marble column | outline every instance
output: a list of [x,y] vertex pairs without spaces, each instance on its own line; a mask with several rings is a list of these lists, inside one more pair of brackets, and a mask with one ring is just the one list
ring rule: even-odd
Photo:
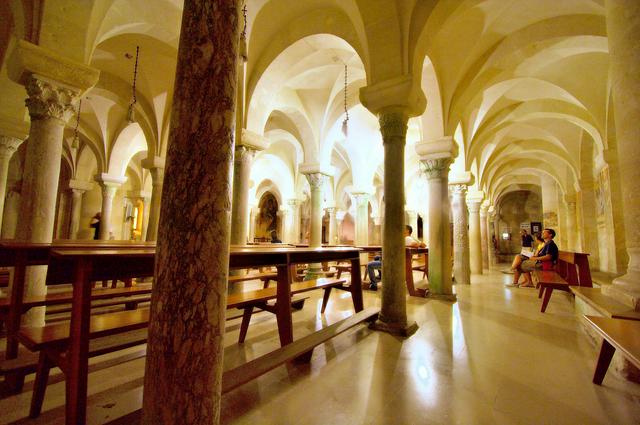
[[488,252],[487,248],[488,244],[488,232],[487,215],[489,204],[487,200],[484,200],[480,207],[479,217],[480,219],[481,250],[482,252],[482,266],[483,270],[489,270]]
[[467,186],[473,183],[473,177],[469,172],[463,178],[450,180],[450,190],[452,194],[453,224],[454,238],[453,236],[454,246],[453,248],[454,260],[453,270],[456,283],[463,284],[470,284],[470,256],[469,241],[468,218],[468,213],[466,201]]
[[371,243],[373,245],[380,245],[382,244],[381,237],[381,227],[382,217],[377,216],[373,216],[375,217],[372,217],[374,223],[373,240]]
[[243,145],[237,145],[235,149],[234,160],[233,191],[231,234],[231,244],[240,245],[247,243],[247,229],[249,188],[251,164],[255,151]]
[[567,207],[567,213],[566,218],[567,226],[566,230],[567,242],[567,250],[572,251],[578,251],[578,243],[576,219],[577,216],[576,211],[576,194],[570,195],[565,195],[565,200]]
[[543,209],[543,228],[552,228],[558,233],[559,231],[558,212],[558,206],[556,188],[556,183],[554,179],[548,176],[544,175],[541,179],[542,205]]
[[496,214],[495,208],[492,204],[488,209],[487,214],[487,243],[488,261],[489,267],[497,265],[497,260],[494,243],[494,237],[497,238],[498,237],[494,229],[494,225]]
[[145,241],[156,241],[157,237],[159,217],[160,213],[162,198],[164,175],[165,159],[160,157],[149,157],[142,161],[142,167],[149,169],[152,179],[152,186],[151,201],[148,210],[148,223],[146,228]]
[[480,210],[481,203],[484,196],[483,192],[473,191],[475,192],[470,193],[467,199],[467,205],[469,212],[469,226],[470,266],[472,274],[483,274],[482,253],[481,233]]
[[256,220],[260,213],[260,209],[257,207],[253,207],[250,209],[249,236],[249,241],[247,242],[254,242],[254,240],[256,232]]
[[172,120],[168,145],[166,175],[159,223],[154,290],[149,331],[143,403],[142,424],[217,424],[220,419],[221,391],[231,216],[231,179],[233,156],[240,6],[240,0],[218,0],[213,8],[211,1],[191,0],[184,3],[172,109]]
[[329,244],[334,245],[338,244],[337,234],[336,207],[330,207],[326,209],[329,214],[329,227],[328,240]]
[[291,235],[290,243],[296,244],[300,243],[300,224],[301,220],[300,213],[300,207],[302,202],[299,199],[294,198],[286,200],[291,210],[291,218],[292,222]]
[[80,224],[82,201],[83,196],[86,191],[92,189],[93,185],[92,183],[71,179],[69,182],[69,187],[71,191],[71,216],[69,228],[69,239],[77,239],[77,235],[80,228]]
[[342,224],[344,219],[345,213],[344,211],[338,211],[336,214],[336,222],[337,232],[338,244],[342,244],[343,243],[342,230]]
[[458,146],[451,136],[434,141],[424,142],[418,142],[415,147],[416,151],[419,155],[422,168],[427,179],[430,209],[428,213],[429,221],[429,235],[427,245],[429,249],[428,263],[429,269],[429,292],[428,297],[452,301],[456,301],[456,296],[453,292],[452,285],[451,240],[449,220],[450,216],[450,205],[448,189],[448,177],[450,165],[458,154]]
[[2,230],[0,236],[3,239],[13,239],[15,236],[20,206],[21,193],[17,190],[10,190],[5,197],[3,218],[2,225]]
[[356,192],[352,194],[356,202],[355,233],[355,238],[354,242],[356,246],[366,246],[369,244],[368,235],[368,231],[369,213],[368,209],[370,194],[362,192]]
[[[19,40],[8,62],[14,64],[9,70],[9,75],[12,80],[25,86],[28,96],[25,102],[28,109],[31,120],[24,166],[20,210],[15,238],[32,242],[47,243],[52,241],[56,214],[55,210],[57,198],[62,152],[64,127],[75,111],[78,99],[84,91],[93,86],[98,80],[99,72],[82,64],[76,63],[23,40]],[[28,267],[25,276],[26,285],[25,297],[45,295],[46,266]],[[38,326],[44,325],[44,308],[37,308],[30,311],[23,320],[23,324]]]
[[640,134],[640,60],[640,2],[633,0],[606,0],[605,4],[610,66],[610,78],[613,95],[620,184],[623,210],[625,242],[629,259],[626,274],[615,279],[612,285],[602,291],[639,311],[640,309],[640,187],[638,183],[640,179],[640,151],[638,147]]
[[6,136],[0,136],[0,227],[1,229],[6,194],[8,173],[10,160],[22,142],[22,140],[18,138]]
[[407,320],[406,304],[405,244],[403,235],[405,198],[404,185],[404,157],[408,116],[404,111],[391,108],[387,108],[378,113],[384,149],[384,178],[385,208],[383,235],[383,247],[384,259],[382,273],[382,303],[379,318],[374,327],[391,333],[409,336],[417,330],[417,324]]
[[323,188],[325,177],[325,175],[319,172],[305,173],[305,175],[310,185],[311,197],[310,201],[311,203],[310,228],[309,247],[313,248],[320,247],[322,243],[322,220],[323,210],[322,206],[323,198]]
[[[417,240],[418,236],[418,212],[413,210],[405,210],[406,215],[408,216],[408,220],[407,224],[411,226],[413,231],[412,236],[416,238]],[[428,239],[423,237],[424,241]]]
[[102,193],[101,223],[99,237],[100,240],[108,240],[115,235],[111,235],[112,223],[111,224],[112,217],[113,201],[118,188],[126,181],[126,177],[114,176],[103,174],[96,176],[95,180],[100,184]]

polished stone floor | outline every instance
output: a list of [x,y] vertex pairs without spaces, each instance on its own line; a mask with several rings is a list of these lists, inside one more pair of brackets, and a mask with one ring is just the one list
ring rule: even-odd
[[[315,349],[311,364],[283,366],[224,396],[221,421],[225,424],[479,424],[640,424],[640,386],[626,381],[610,372],[601,387],[591,383],[597,350],[582,332],[579,319],[574,316],[572,302],[568,294],[554,294],[545,315],[539,312],[540,303],[535,290],[503,287],[510,277],[495,271],[484,276],[473,276],[471,286],[457,286],[458,302],[450,303],[414,298],[408,298],[408,316],[419,324],[419,331],[409,339],[401,339],[363,327],[356,328]],[[105,423],[139,401],[145,359],[141,358],[110,367],[108,360],[96,359],[94,368],[100,369],[90,375],[90,423]],[[225,357],[226,368],[242,363],[278,347],[278,340],[273,315],[262,313],[255,316],[244,346],[236,345],[239,320],[228,321]],[[339,292],[334,294],[324,317],[319,316],[320,293],[312,295],[303,311],[294,313],[295,336],[299,337],[352,313],[350,296]],[[22,420],[18,423],[62,423],[65,385],[57,374],[48,390],[43,415],[36,421]],[[0,423],[9,423],[27,417],[31,386],[29,382],[23,394],[0,401]],[[380,304],[379,293],[366,292],[365,306]]]

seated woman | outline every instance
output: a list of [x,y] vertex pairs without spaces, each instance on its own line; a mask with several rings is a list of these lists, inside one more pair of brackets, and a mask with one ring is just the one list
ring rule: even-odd
[[522,262],[515,271],[512,286],[516,286],[518,285],[520,274],[524,275],[525,281],[519,287],[532,287],[534,286],[531,279],[531,271],[536,270],[552,270],[557,261],[559,253],[558,247],[553,240],[555,236],[555,230],[547,228],[543,230],[542,235],[544,242],[544,244],[537,254]]
[[[543,247],[544,245],[544,241],[540,233],[534,233],[534,243],[535,249],[533,252],[532,256],[536,256]],[[524,261],[530,258],[522,254],[517,254],[514,258],[510,271],[513,272],[521,265],[523,261]]]

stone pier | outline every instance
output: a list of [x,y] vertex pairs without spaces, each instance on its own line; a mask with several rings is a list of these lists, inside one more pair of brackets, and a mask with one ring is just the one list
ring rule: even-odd
[[218,424],[220,417],[221,383],[231,216],[231,177],[233,158],[240,4],[240,0],[219,0],[214,3],[203,0],[191,0],[184,3],[175,82],[171,124],[158,234],[155,283],[151,309],[144,388],[142,424]]
[[470,262],[471,274],[483,274],[482,253],[481,232],[480,209],[484,194],[482,191],[472,191],[467,198],[467,205],[469,212],[469,226]]
[[465,284],[470,284],[470,266],[469,243],[468,220],[468,213],[466,201],[466,194],[469,185],[473,184],[474,180],[472,173],[467,172],[462,175],[453,177],[449,182],[452,195],[453,229],[454,233],[453,239],[454,243],[453,249],[454,259],[453,271],[456,283]]

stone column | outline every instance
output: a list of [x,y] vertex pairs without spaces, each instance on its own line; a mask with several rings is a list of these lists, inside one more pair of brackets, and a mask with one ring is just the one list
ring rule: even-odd
[[405,195],[404,188],[404,156],[408,116],[404,111],[387,108],[378,113],[384,148],[384,178],[385,210],[383,236],[382,303],[379,318],[374,327],[388,332],[407,336],[413,334],[417,329],[417,323],[407,321],[406,304],[405,245],[403,236]]
[[638,185],[640,179],[640,151],[637,144],[640,139],[640,72],[640,42],[640,2],[633,0],[606,0],[606,18],[610,59],[610,80],[612,84],[614,107],[616,114],[615,120],[620,182],[623,208],[625,241],[629,260],[626,274],[614,280],[613,285],[602,291],[640,311],[640,189]]
[[[55,209],[58,191],[64,128],[70,117],[74,114],[79,96],[98,81],[99,72],[82,64],[76,63],[25,41],[19,40],[10,59],[9,75],[12,80],[25,86],[28,96],[25,102],[28,109],[31,120],[24,166],[21,199],[16,235],[17,239],[40,243],[52,242],[55,220]],[[46,265],[28,268],[25,277],[26,284],[25,297],[45,295]],[[44,308],[30,310],[22,324],[38,326],[44,325]]]
[[6,193],[7,181],[10,159],[22,142],[22,140],[14,137],[4,136],[0,136],[0,227],[1,229]]
[[289,211],[284,206],[280,206],[278,213],[277,211],[278,223],[276,233],[279,239],[285,242],[286,236],[289,232],[289,219],[288,221]]
[[250,219],[249,228],[249,238],[248,242],[253,242],[255,237],[256,231],[256,221],[258,216],[261,210],[257,207],[252,207],[250,210],[250,216],[249,221]]
[[111,233],[111,221],[113,202],[116,193],[119,187],[126,181],[126,177],[112,176],[104,173],[95,177],[96,182],[100,184],[102,192],[101,224],[99,238],[101,240],[106,240],[110,239]]
[[362,192],[351,193],[355,199],[356,203],[355,232],[354,242],[356,246],[366,246],[369,244],[368,237],[368,229],[369,213],[368,209],[370,194]]
[[71,218],[69,228],[69,239],[77,239],[77,234],[80,227],[80,223],[82,200],[83,195],[87,190],[91,190],[93,186],[91,183],[72,179],[69,182],[69,187],[71,191]]
[[1,238],[4,239],[13,239],[15,236],[20,206],[20,202],[21,196],[19,190],[10,190],[5,197],[4,210],[2,225]]
[[487,271],[489,267],[488,254],[487,245],[488,247],[487,239],[488,241],[488,231],[487,214],[489,206],[488,200],[484,200],[480,207],[479,217],[480,219],[480,232],[481,238],[482,260],[482,266],[483,270],[487,269]]
[[481,226],[479,211],[484,196],[483,192],[473,191],[475,192],[470,193],[467,199],[467,206],[469,210],[469,220],[470,266],[472,274],[483,274],[482,259]]
[[468,171],[465,175],[450,181],[450,189],[452,196],[454,243],[453,251],[454,257],[454,263],[453,270],[456,283],[463,284],[470,284],[470,260],[468,220],[468,215],[466,199],[467,188],[469,184],[473,184],[473,176]]
[[451,301],[455,301],[456,297],[452,288],[452,272],[449,215],[450,217],[450,205],[448,189],[448,180],[449,168],[458,153],[458,147],[452,137],[446,137],[435,141],[425,142],[418,142],[415,147],[416,151],[419,155],[423,170],[427,178],[429,198],[429,233],[427,245],[429,249],[429,297]]
[[305,174],[310,186],[311,192],[311,206],[310,229],[309,247],[314,248],[321,246],[322,228],[322,218],[323,210],[322,206],[323,198],[323,187],[325,175],[319,172],[313,172]]
[[328,240],[329,244],[334,245],[338,244],[337,235],[336,207],[328,207],[327,210],[329,214],[329,229]]
[[295,244],[300,243],[300,221],[301,219],[300,214],[300,210],[301,200],[294,198],[287,200],[288,205],[290,206],[292,218],[292,227],[291,232],[292,236],[290,242]]
[[381,227],[382,217],[376,216],[373,217],[373,220],[374,224],[373,241],[371,241],[372,246],[373,245],[381,245],[382,241],[381,240]]
[[342,237],[342,225],[344,218],[345,212],[343,211],[338,211],[336,214],[336,223],[337,231],[338,243],[340,244],[343,242]]
[[[408,223],[405,223],[411,226],[413,231],[412,236],[416,238],[417,240],[418,236],[418,224],[417,226],[418,220],[418,213],[417,211],[409,210],[405,210],[405,212],[408,217]],[[425,241],[426,240],[428,239],[423,237]]]
[[166,178],[159,225],[153,300],[151,307],[143,403],[142,424],[218,424],[220,417],[221,386],[231,217],[231,176],[233,164],[236,82],[240,5],[239,0],[219,0],[213,8],[211,1],[193,0],[184,2],[172,111],[172,122],[167,154]]
[[578,251],[578,244],[576,218],[576,195],[574,194],[569,195],[565,195],[565,200],[567,207],[567,214],[566,218],[567,224],[566,232],[567,240],[567,250],[572,251]]
[[157,238],[158,226],[162,197],[164,175],[165,159],[161,157],[149,157],[142,161],[142,167],[149,169],[152,179],[152,186],[151,201],[148,210],[148,223],[146,228],[145,241],[156,241]]
[[556,190],[556,183],[554,179],[546,175],[541,177],[541,190],[542,196],[543,218],[543,228],[552,228],[559,234],[558,210],[558,206]]
[[497,235],[494,230],[494,223],[496,215],[495,207],[492,205],[488,207],[487,216],[487,244],[488,260],[489,268],[496,265],[497,261],[495,249],[493,241],[493,237],[497,238]]

